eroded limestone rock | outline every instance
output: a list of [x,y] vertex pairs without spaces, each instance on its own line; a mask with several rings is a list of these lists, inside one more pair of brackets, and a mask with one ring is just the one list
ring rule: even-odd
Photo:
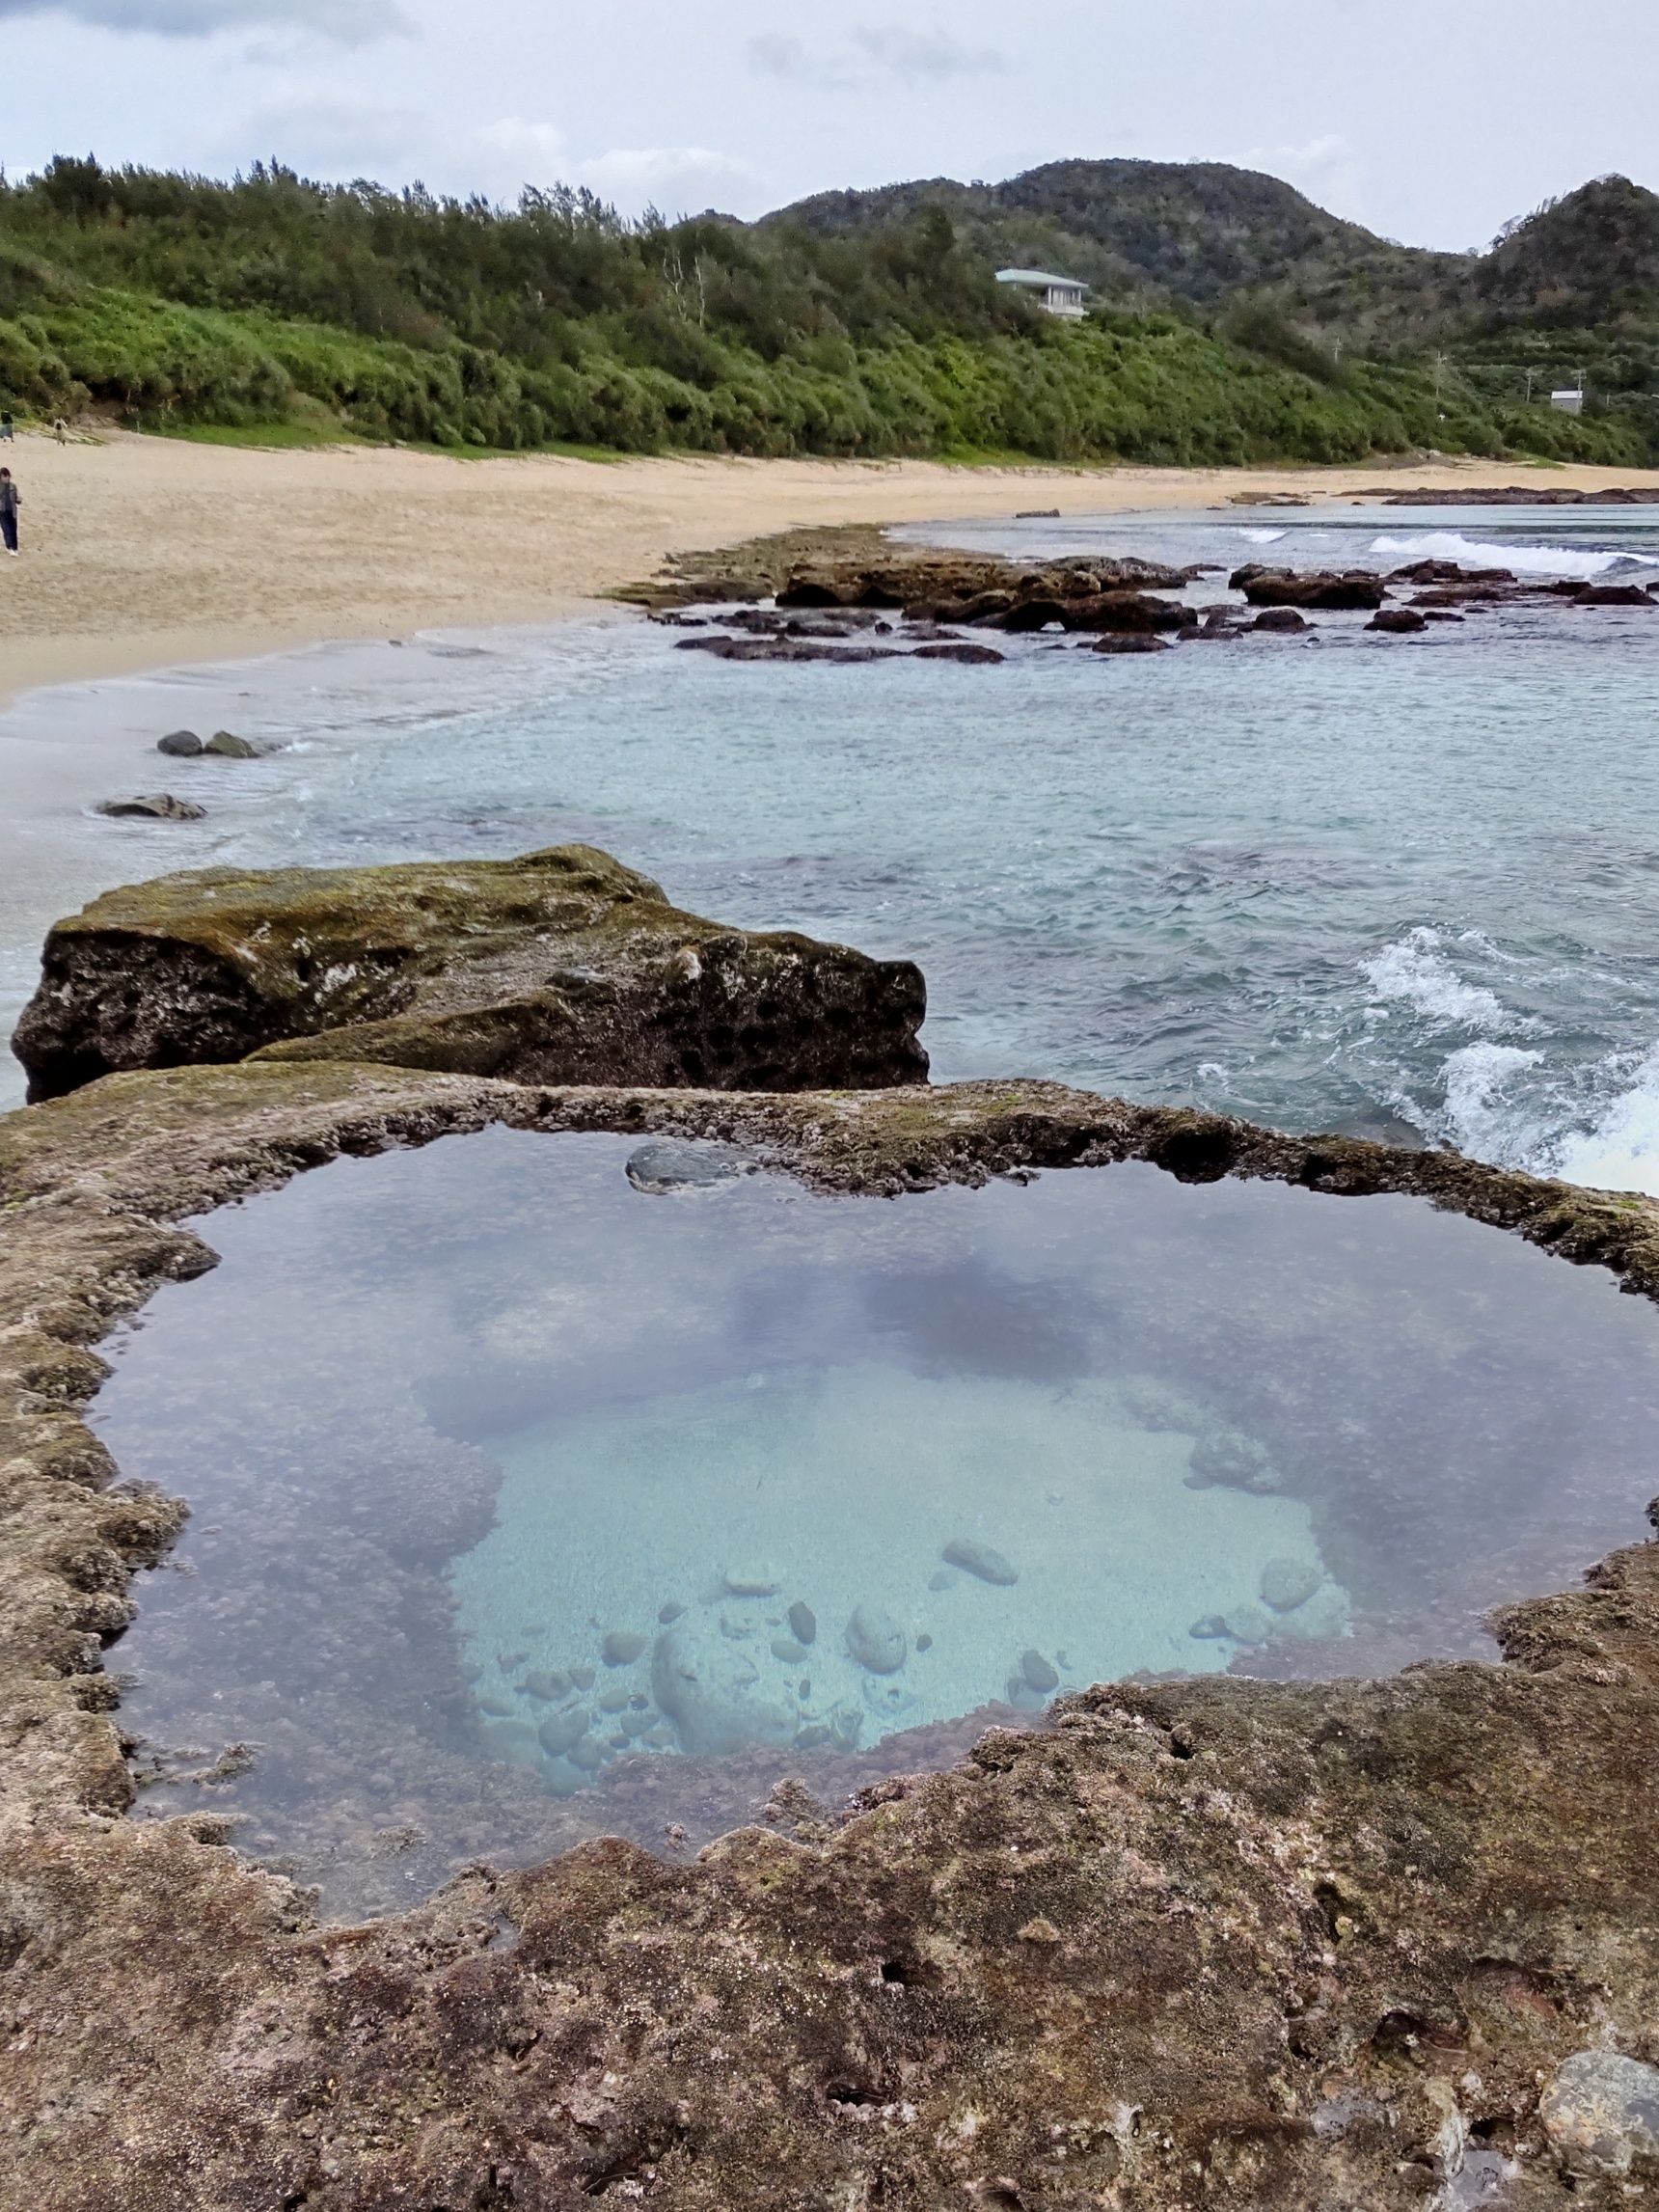
[[112,891],[53,927],[44,949],[42,980],[13,1040],[35,1100],[61,1095],[112,1071],[238,1060],[258,1051],[279,1058],[369,1061],[521,1080],[791,1091],[814,1087],[877,1088],[924,1080],[928,1062],[916,1037],[926,1009],[919,970],[793,934],[732,930],[673,909],[657,884],[592,848],[574,844],[505,860],[264,872],[196,870]]

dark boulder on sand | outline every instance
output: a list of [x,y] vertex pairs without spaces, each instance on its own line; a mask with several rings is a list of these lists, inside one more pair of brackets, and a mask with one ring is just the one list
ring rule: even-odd
[[573,844],[504,860],[248,872],[224,867],[184,873],[109,892],[49,932],[41,985],[19,1023],[13,1048],[29,1073],[32,1099],[55,1097],[114,1071],[264,1058],[373,1062],[540,1083],[608,1083],[774,1090],[883,1087],[925,1081],[925,985],[917,968],[790,933],[746,933],[675,910],[657,884],[592,848]]

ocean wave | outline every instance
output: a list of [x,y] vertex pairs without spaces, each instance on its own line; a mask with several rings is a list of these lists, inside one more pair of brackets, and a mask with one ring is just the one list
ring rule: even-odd
[[1659,1197],[1659,1046],[1628,1071],[1627,1085],[1607,1104],[1591,1129],[1575,1132],[1543,1149],[1533,1164],[1540,1171],[1591,1188],[1639,1191]]
[[1460,1049],[1448,1056],[1443,1071],[1445,1089],[1442,1134],[1460,1151],[1472,1157],[1505,1163],[1517,1161],[1537,1139],[1532,1101],[1514,1099],[1509,1089],[1516,1078],[1540,1065],[1544,1055],[1538,1051],[1484,1042]]
[[1482,567],[1507,567],[1515,573],[1590,580],[1616,568],[1644,568],[1659,565],[1659,557],[1647,558],[1600,549],[1516,545],[1476,541],[1454,532],[1433,532],[1410,536],[1380,535],[1372,542],[1372,553],[1396,558],[1402,563],[1421,559],[1446,560]]
[[1285,529],[1247,529],[1237,533],[1248,542],[1259,545],[1270,545],[1281,541],[1290,533]]
[[1375,1000],[1406,1005],[1437,1026],[1491,1032],[1511,1029],[1518,1025],[1492,991],[1463,981],[1442,949],[1441,934],[1431,927],[1419,925],[1359,964]]

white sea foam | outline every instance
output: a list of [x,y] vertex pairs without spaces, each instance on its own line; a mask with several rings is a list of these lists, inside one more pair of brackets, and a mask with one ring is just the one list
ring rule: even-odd
[[1239,533],[1248,542],[1259,545],[1267,545],[1279,542],[1289,534],[1285,529],[1249,529]]
[[1579,1184],[1601,1188],[1637,1190],[1659,1197],[1659,1047],[1655,1047],[1635,1068],[1628,1085],[1610,1102],[1592,1127],[1558,1141],[1537,1163],[1541,1169]]
[[1477,567],[1506,567],[1517,574],[1533,574],[1554,578],[1593,578],[1618,567],[1650,567],[1659,563],[1610,550],[1537,545],[1533,546],[1477,541],[1454,532],[1433,532],[1410,536],[1380,535],[1373,541],[1371,552],[1405,562],[1423,559],[1447,560]]
[[1376,1001],[1407,1005],[1434,1025],[1490,1033],[1517,1026],[1493,992],[1462,980],[1443,950],[1440,932],[1421,925],[1359,964]]
[[1537,1133],[1530,1105],[1511,1096],[1513,1079],[1541,1063],[1544,1054],[1537,1051],[1488,1042],[1462,1048],[1449,1055],[1445,1065],[1444,1133],[1458,1150],[1477,1158],[1503,1161],[1513,1158],[1518,1144],[1524,1147],[1529,1133]]

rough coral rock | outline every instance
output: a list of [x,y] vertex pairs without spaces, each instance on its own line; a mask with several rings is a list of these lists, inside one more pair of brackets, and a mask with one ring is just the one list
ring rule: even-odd
[[613,1082],[779,1090],[880,1087],[922,1080],[928,1063],[916,1037],[926,1009],[919,970],[790,933],[748,933],[676,911],[656,883],[591,848],[573,844],[506,860],[250,872],[215,867],[109,891],[49,932],[41,985],[19,1023],[13,1048],[29,1072],[31,1099],[54,1097],[114,1071],[237,1060],[261,1050],[282,1058],[372,1061],[536,1082]]

